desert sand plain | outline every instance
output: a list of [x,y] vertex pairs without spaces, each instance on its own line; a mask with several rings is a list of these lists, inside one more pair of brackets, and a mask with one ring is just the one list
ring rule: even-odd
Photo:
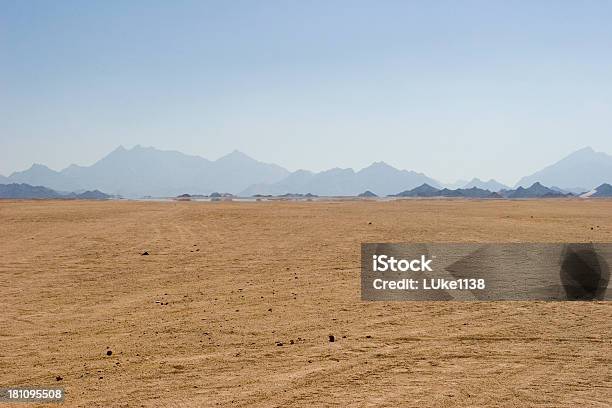
[[516,201],[423,200],[330,202],[94,202],[56,201],[0,202],[0,299],[0,386],[63,386],[67,392],[66,407],[184,407],[217,406],[271,407],[326,406],[449,407],[464,406],[609,407],[612,403],[612,304],[608,302],[364,302],[360,300],[360,242],[612,242],[612,200],[550,200]]

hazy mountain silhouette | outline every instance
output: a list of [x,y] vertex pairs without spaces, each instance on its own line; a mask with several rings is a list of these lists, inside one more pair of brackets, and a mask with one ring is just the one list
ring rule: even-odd
[[557,186],[551,186],[550,189],[562,193],[566,195],[568,194],[579,195],[583,194],[586,190],[585,188],[561,188]]
[[508,198],[532,198],[559,197],[563,197],[565,194],[554,190],[545,186],[538,182],[536,182],[526,189],[520,186],[515,190],[505,191],[504,196]]
[[14,183],[23,183],[35,186],[43,186],[60,191],[72,191],[77,190],[80,188],[79,184],[68,178],[60,172],[55,171],[41,164],[33,164],[29,169],[19,172],[15,172],[9,176],[9,182]]
[[491,191],[475,187],[467,189],[453,189],[445,188],[440,190],[431,186],[428,184],[424,184],[411,190],[404,191],[395,195],[398,197],[446,197],[453,198],[451,197],[462,198],[488,198],[493,197]]
[[478,178],[475,178],[463,186],[463,188],[468,189],[475,187],[485,190],[489,190],[491,192],[497,192],[504,189],[509,189],[509,187],[493,179],[487,181],[483,181]]
[[410,190],[406,190],[399,193],[394,196],[401,197],[433,197],[440,196],[440,190],[426,183]]
[[9,199],[26,199],[30,198],[35,199],[41,199],[62,198],[62,195],[55,191],[49,188],[41,186],[34,186],[23,183],[13,183],[11,184],[0,184],[0,198]]
[[[383,162],[377,162],[356,172],[352,169],[335,168],[317,173],[301,170],[292,173],[277,165],[260,162],[238,151],[233,152],[214,161],[197,156],[184,154],[176,151],[163,151],[150,147],[135,146],[132,150],[119,147],[91,166],[72,165],[61,171],[55,171],[41,164],[34,164],[29,169],[11,174],[8,178],[0,176],[0,183],[24,183],[35,186],[44,186],[60,192],[93,190],[97,189],[116,195],[128,197],[155,196],[176,196],[183,193],[198,194],[208,194],[218,191],[246,196],[261,195],[305,194],[310,193],[322,196],[356,196],[367,189],[380,196],[393,195],[399,191],[409,192],[416,187],[426,184],[437,189],[441,187],[440,183],[422,173],[397,169]],[[538,182],[555,187],[545,194],[554,195],[554,191],[580,193],[591,190],[596,186],[612,181],[612,156],[584,148],[532,175],[522,178],[517,185],[524,188]],[[474,187],[482,190],[503,191],[501,195],[516,194],[531,194],[533,191],[511,190],[495,180],[484,181],[475,178],[459,190],[468,190]],[[450,190],[442,192],[443,196],[469,196],[482,193]]]
[[399,170],[383,162],[377,162],[357,172],[352,169],[344,169],[336,168],[316,173],[303,170],[298,170],[279,182],[271,184],[264,184],[254,185],[243,191],[241,195],[249,196],[260,194],[282,195],[288,193],[311,193],[323,196],[356,196],[365,190],[369,190],[380,196],[392,194],[402,189],[410,188],[425,183],[438,186],[438,182],[420,173],[404,170]]
[[89,199],[93,199],[97,200],[110,198],[110,196],[97,190],[91,191],[86,191],[82,193],[61,193],[49,188],[41,186],[34,186],[24,183],[13,183],[9,184],[0,184],[0,198],[7,199]]
[[127,197],[152,196],[174,196],[186,192],[207,194],[216,191],[236,193],[255,183],[274,182],[286,177],[290,172],[277,165],[261,163],[237,151],[231,153],[215,161],[174,151],[163,151],[150,147],[137,146],[128,150],[121,146],[91,166],[87,167],[72,165],[58,173],[42,165],[35,165],[28,170],[10,175],[9,180],[44,186],[63,191],[70,191],[88,189],[98,189]]
[[475,187],[464,189],[453,189],[445,188],[440,190],[428,184],[424,184],[413,189],[404,191],[392,196],[399,197],[433,197],[466,198],[546,198],[563,197],[567,195],[544,186],[538,181],[528,188],[519,187],[515,190],[503,190],[499,192],[492,192],[489,190]]
[[553,185],[563,189],[574,191],[579,190],[586,191],[604,183],[612,181],[612,156],[601,152],[595,152],[591,147],[586,147],[575,152],[555,163],[529,176],[524,177],[518,182],[516,186],[529,186],[536,182],[540,182],[547,185]]
[[96,189],[97,190],[89,191],[90,190],[80,193],[74,193],[71,195],[78,199],[97,200],[106,199],[111,198],[111,196]]
[[445,197],[461,197],[463,196],[460,190],[461,189],[453,189],[445,188],[443,189],[438,191],[436,195],[438,196]]
[[605,183],[590,191],[585,193],[580,196],[584,197],[612,197],[612,185],[608,184],[609,183]]
[[358,195],[358,197],[367,198],[373,198],[378,197],[376,194],[368,190],[367,190],[362,193]]
[[488,189],[484,189],[475,186],[470,188],[466,188],[455,190],[460,193],[460,196],[468,198],[487,198],[492,197],[492,193],[497,191],[492,191]]
[[275,164],[268,164],[260,162],[236,150],[231,153],[222,157],[213,163],[211,176],[208,182],[216,186],[217,190],[227,191],[235,194],[256,183],[269,183],[278,181],[289,175],[289,171]]
[[443,183],[443,187],[450,189],[456,189],[461,188],[468,184],[469,183],[468,180],[459,179],[451,183]]

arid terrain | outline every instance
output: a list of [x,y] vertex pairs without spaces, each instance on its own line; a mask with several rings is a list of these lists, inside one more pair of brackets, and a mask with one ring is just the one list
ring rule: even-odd
[[64,406],[97,407],[189,407],[212,406],[277,407],[321,406],[452,407],[460,406],[541,407],[609,407],[612,403],[612,306],[611,302],[365,302],[360,300],[360,242],[612,242],[612,200],[550,200],[516,201],[421,200],[324,202],[151,202],[119,201],[97,202],[57,201],[0,202],[0,299],[0,386],[63,386],[68,393]]

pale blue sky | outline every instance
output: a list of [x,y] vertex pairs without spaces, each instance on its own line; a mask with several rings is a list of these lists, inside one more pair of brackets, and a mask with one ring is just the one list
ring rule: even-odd
[[291,169],[321,170],[336,166],[360,168],[380,159],[400,168],[417,170],[444,181],[470,177],[495,178],[509,184],[579,148],[589,145],[599,151],[612,152],[612,1],[233,1],[0,1],[0,173],[5,175],[39,162],[58,170],[72,163],[89,165],[118,146],[148,145],[216,158],[236,148],[259,160],[277,163]]

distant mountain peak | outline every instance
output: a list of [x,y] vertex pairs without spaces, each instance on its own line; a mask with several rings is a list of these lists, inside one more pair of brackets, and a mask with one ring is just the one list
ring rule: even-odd
[[30,166],[30,170],[40,169],[43,170],[51,170],[48,166],[38,163],[33,163],[31,167]]
[[590,146],[586,146],[574,152],[573,154],[586,153],[596,153],[594,149]]
[[475,177],[469,182],[464,185],[463,188],[468,189],[475,187],[486,190],[494,191],[494,192],[509,188],[509,187],[499,182],[492,178],[487,181],[484,181],[477,177]]
[[363,192],[369,191],[379,196],[394,194],[398,191],[421,185],[425,182],[429,185],[440,185],[437,181],[428,177],[421,173],[405,170],[399,170],[382,161],[378,161],[356,172],[351,168],[342,168],[336,167],[315,173],[304,171],[299,171],[292,173],[283,180],[276,183],[265,185],[255,185],[243,191],[243,195],[249,196],[257,194],[280,195],[287,193],[305,193],[310,192],[322,196],[357,196]]
[[388,168],[395,169],[394,167],[383,161],[375,161],[377,162],[373,162],[368,168]]
[[522,178],[517,184],[517,186],[527,186],[533,184],[536,180],[546,185],[558,186],[563,189],[571,189],[577,187],[583,187],[587,189],[591,189],[601,184],[612,180],[612,156],[602,152],[597,152],[592,147],[588,146],[571,153],[560,160],[528,176]]
[[423,183],[417,187],[410,190],[406,190],[394,196],[407,197],[432,197],[438,195],[440,190],[431,186],[431,185],[427,183]]
[[247,160],[252,161],[257,161],[246,154],[236,149],[233,150],[233,151],[223,156],[216,160],[216,162],[231,161]]
[[520,186],[515,190],[506,192],[509,198],[528,198],[551,197],[562,197],[566,195],[562,192],[556,191],[543,185],[538,181],[537,181],[527,188]]
[[377,195],[369,190],[366,190],[366,191],[358,195],[358,197],[362,197],[366,198],[370,197],[371,198],[378,197]]
[[603,183],[603,184],[597,187],[594,192],[595,193],[590,196],[597,197],[612,197],[612,185],[611,185],[607,183]]

